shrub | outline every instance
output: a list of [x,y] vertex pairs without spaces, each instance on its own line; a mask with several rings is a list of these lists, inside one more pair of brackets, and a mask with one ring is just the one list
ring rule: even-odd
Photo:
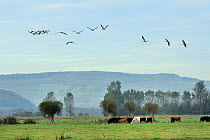
[[83,116],[85,114],[81,113],[78,113],[78,116]]
[[62,136],[56,136],[56,140],[61,140],[68,139],[72,139],[72,137],[70,136],[64,136],[64,134],[60,135]]
[[100,124],[107,123],[109,119],[101,119],[99,118],[97,123]]
[[6,124],[18,124],[20,123],[16,121],[18,120],[14,117],[8,116],[4,119],[3,123]]
[[24,119],[24,124],[36,124],[36,121],[32,119],[26,119],[25,121]]

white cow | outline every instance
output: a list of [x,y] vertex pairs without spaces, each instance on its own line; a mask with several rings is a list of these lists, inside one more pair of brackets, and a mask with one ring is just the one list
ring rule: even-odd
[[134,117],[131,123],[140,123],[140,117]]

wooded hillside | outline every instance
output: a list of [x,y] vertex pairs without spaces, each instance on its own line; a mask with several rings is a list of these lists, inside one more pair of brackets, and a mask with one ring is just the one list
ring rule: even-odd
[[[107,91],[107,86],[113,81],[119,80],[122,84],[122,91],[125,91],[129,89],[133,89],[143,91],[151,90],[174,91],[178,91],[182,92],[186,90],[191,91],[197,81],[201,80],[199,79],[183,77],[178,76],[180,75],[163,73],[159,74],[134,74],[115,72],[91,71],[71,71],[67,72],[48,72],[44,73],[22,74],[0,75],[0,88],[5,89],[11,90],[30,100],[37,105],[42,102],[47,93],[53,91],[57,100],[63,101],[63,99],[66,93],[69,92],[73,93],[75,100],[75,106],[80,107],[98,107],[105,94]],[[210,86],[210,81],[204,81],[208,89]]]

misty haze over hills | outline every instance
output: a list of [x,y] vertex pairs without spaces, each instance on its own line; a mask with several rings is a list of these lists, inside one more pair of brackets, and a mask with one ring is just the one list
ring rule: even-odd
[[[122,88],[121,89],[122,92],[126,90],[133,89],[143,91],[151,90],[174,91],[179,91],[182,95],[182,92],[186,90],[191,91],[195,87],[195,83],[200,80],[195,78],[181,77],[175,74],[162,73],[158,74],[133,74],[117,72],[91,71],[68,71],[66,72],[50,72],[42,73],[22,74],[0,75],[0,88],[3,89],[12,91],[24,97],[32,102],[37,106],[46,97],[47,93],[53,91],[57,100],[63,101],[63,99],[67,92],[71,92],[74,96],[75,100],[75,107],[84,107],[89,108],[91,107],[98,108],[100,103],[104,96],[107,91],[106,89],[109,84],[113,81],[120,80]],[[205,84],[208,90],[210,87],[210,81],[205,81]]]
[[8,91],[0,89],[0,108],[28,108],[26,109],[31,108],[35,108],[35,105],[30,101],[15,93],[11,91]]

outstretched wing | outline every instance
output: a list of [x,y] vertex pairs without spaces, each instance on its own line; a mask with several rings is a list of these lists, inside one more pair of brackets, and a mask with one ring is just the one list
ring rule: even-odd
[[145,40],[144,36],[143,35],[142,38],[144,42]]
[[97,27],[92,30],[95,30],[99,27]]
[[109,25],[106,25],[105,28],[106,29]]

